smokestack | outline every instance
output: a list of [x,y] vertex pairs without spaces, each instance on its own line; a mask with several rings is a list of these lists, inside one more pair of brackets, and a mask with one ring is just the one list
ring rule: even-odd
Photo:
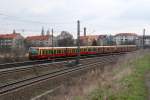
[[84,36],[86,36],[86,27],[84,27]]

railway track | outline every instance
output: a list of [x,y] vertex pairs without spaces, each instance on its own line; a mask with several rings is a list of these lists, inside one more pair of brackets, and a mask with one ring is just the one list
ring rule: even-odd
[[82,61],[84,62],[80,65],[78,65],[74,67],[66,67],[52,71],[48,73],[40,75],[30,78],[22,80],[16,82],[8,83],[10,84],[1,85],[0,88],[0,95],[3,95],[17,90],[20,89],[40,83],[45,81],[49,79],[55,78],[66,74],[75,72],[86,69],[93,67],[93,66],[106,63],[111,62],[114,60],[115,60],[113,56],[109,57],[111,56],[107,56],[105,57],[101,57],[101,59],[98,59],[98,56],[95,60],[94,58],[91,62],[89,59],[85,61]]
[[[66,67],[66,65],[67,63],[63,61],[64,62],[60,62],[48,64],[42,64],[41,66],[23,67],[24,68],[20,67],[17,69],[12,68],[14,69],[12,69],[0,71],[0,82],[1,80],[0,84],[1,82],[0,86],[7,84],[8,84],[18,81],[29,78],[43,74],[45,74],[49,72],[51,70],[55,70]],[[81,59],[81,64],[87,64],[87,62],[89,63],[96,62],[101,60],[110,58],[110,56],[107,56],[103,57],[99,57],[91,58]],[[39,73],[40,74],[36,74],[35,71]],[[23,76],[21,78],[19,75]],[[19,76],[18,79],[16,76]],[[74,61],[73,59],[72,61]],[[10,81],[11,80],[13,81]]]
[[[45,64],[47,64],[55,62],[65,61],[71,59],[72,60],[77,58],[75,57],[69,57],[65,58],[57,58],[53,60],[45,59],[47,60],[40,60],[28,61],[20,62],[8,63],[0,64],[0,70],[4,69],[13,68],[26,67],[39,64],[39,65],[42,64],[40,65]],[[120,53],[116,53],[102,54],[97,55],[98,56],[106,56],[120,54],[124,54],[124,52]],[[89,58],[94,57],[96,57],[96,55],[90,55],[91,56],[82,56],[79,58],[83,59],[89,57]]]

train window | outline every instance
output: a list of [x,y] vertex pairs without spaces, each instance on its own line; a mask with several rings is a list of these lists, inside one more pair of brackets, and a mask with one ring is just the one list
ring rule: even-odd
[[60,55],[62,51],[61,52],[61,48],[59,51]]
[[42,56],[44,54],[44,50],[41,50]]
[[57,54],[59,54],[59,50],[57,48],[56,50]]
[[74,53],[76,53],[76,49],[74,49]]
[[84,48],[82,48],[82,52],[84,52]]
[[48,50],[45,50],[45,53],[48,54]]
[[61,48],[59,51],[60,55],[61,53]]
[[53,54],[53,50],[50,50],[50,54]]
[[57,54],[57,50],[55,50],[55,54]]
[[87,52],[87,48],[85,48],[86,53]]
[[45,56],[47,54],[47,50],[44,50]]
[[74,53],[76,53],[76,49],[74,49]]
[[70,49],[70,53],[72,53],[72,49]]
[[44,54],[44,50],[42,50],[42,56]]
[[93,51],[93,48],[90,48],[90,51]]
[[47,51],[47,54],[49,54],[49,50],[45,50]]
[[43,50],[41,50],[41,55],[43,55]]
[[72,53],[72,49],[70,49],[70,53]]
[[60,49],[62,55],[63,51],[61,48],[61,51]]
[[57,53],[60,54],[60,50],[57,50]]
[[67,53],[69,53],[69,49],[67,49]]
[[39,50],[39,55],[42,55],[41,50]]
[[49,50],[49,54],[52,54],[52,50]]
[[53,54],[56,54],[56,50],[53,50]]
[[61,48],[61,54],[63,54],[63,50]]

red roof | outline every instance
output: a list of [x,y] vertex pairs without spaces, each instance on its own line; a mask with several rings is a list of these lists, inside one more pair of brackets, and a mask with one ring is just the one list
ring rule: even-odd
[[135,33],[119,33],[114,36],[137,36],[137,34]]
[[21,34],[17,33],[14,33],[16,34],[0,34],[0,38],[2,38],[6,39],[7,38],[12,39],[18,37],[16,36]]
[[44,40],[48,40],[49,38],[49,36],[30,36],[25,39],[30,41],[31,40],[36,40],[34,41],[38,40],[40,41]]

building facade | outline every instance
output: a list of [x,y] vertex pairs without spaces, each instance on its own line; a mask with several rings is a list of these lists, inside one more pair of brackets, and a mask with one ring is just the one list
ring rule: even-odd
[[[145,48],[146,47],[150,47],[150,36],[146,35],[147,36],[142,37],[144,36],[138,36],[138,38],[136,42],[137,46],[140,48],[142,48],[144,44]],[[144,43],[143,42],[144,40]]]
[[6,49],[19,48],[23,48],[24,46],[24,40],[23,35],[22,37],[20,33],[13,33],[11,34],[1,34],[0,37],[0,48],[2,49]]
[[80,39],[81,45],[86,46],[90,46],[94,43],[93,42],[98,40],[99,36],[100,35],[87,35],[85,36],[80,36]]
[[117,45],[125,45],[136,44],[136,40],[138,39],[138,35],[134,33],[118,33],[120,34],[116,34],[114,37],[114,41],[115,41]]
[[52,41],[52,36],[50,35],[41,35],[39,36],[31,36],[27,37],[25,41],[27,42],[25,43],[29,46],[28,47],[34,46],[35,47],[50,47],[53,46],[51,45],[56,46],[56,39],[57,38],[53,37],[53,44]]

